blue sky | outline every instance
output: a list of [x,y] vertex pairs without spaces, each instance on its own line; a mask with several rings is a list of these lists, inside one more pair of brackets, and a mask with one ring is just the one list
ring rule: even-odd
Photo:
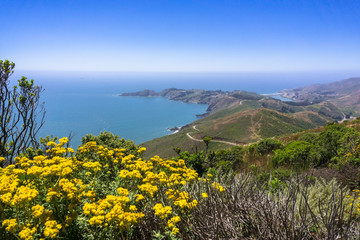
[[39,70],[121,71],[168,72],[222,72],[313,71],[360,71],[360,0],[354,0],[261,0],[233,1],[223,0],[193,0],[156,0],[131,0],[125,1],[93,0],[0,0],[0,22],[0,59],[8,59],[15,62],[18,69]]

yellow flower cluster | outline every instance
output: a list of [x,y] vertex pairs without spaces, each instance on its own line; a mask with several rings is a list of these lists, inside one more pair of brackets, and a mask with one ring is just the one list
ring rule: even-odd
[[32,200],[37,196],[39,192],[35,189],[32,189],[26,186],[20,186],[14,195],[11,200],[11,205],[15,205],[20,204],[24,205],[28,203]]
[[93,152],[97,151],[98,147],[96,142],[94,141],[89,141],[91,142],[87,142],[84,146],[78,148],[78,151],[81,153],[89,152]]
[[213,182],[212,185],[212,187],[216,189],[221,192],[225,191],[225,188],[218,183],[217,182]]
[[357,198],[353,197],[349,195],[350,196],[346,196],[347,199],[348,197],[351,202],[350,205],[353,205],[354,202],[356,205],[356,209],[359,214],[360,214],[360,190],[356,189],[353,190],[353,191],[357,196]]
[[172,217],[169,221],[168,219],[167,226],[170,230],[171,229],[173,235],[175,235],[179,232],[179,228],[177,228],[176,229],[175,224],[181,221],[181,218],[179,216],[176,216]]
[[34,227],[31,229],[27,227],[25,227],[20,231],[19,235],[21,239],[30,240],[34,239],[33,238],[33,236],[37,229],[35,228],[37,227]]
[[6,227],[6,230],[10,232],[15,232],[18,226],[17,220],[15,219],[5,219],[2,224],[2,226]]
[[[189,185],[198,180],[198,175],[195,170],[187,168],[184,160],[164,160],[157,156],[147,160],[139,158],[146,148],[141,148],[133,154],[125,155],[126,149],[111,149],[97,145],[95,141],[89,142],[78,148],[76,155],[73,149],[66,147],[67,138],[61,138],[58,143],[48,141],[46,154],[32,157],[22,156],[16,158],[16,166],[11,165],[5,168],[0,168],[0,207],[3,213],[1,217],[2,227],[19,239],[50,238],[58,238],[66,235],[67,228],[76,220],[76,226],[83,226],[82,230],[95,238],[101,229],[111,229],[119,233],[127,231],[144,218],[146,212],[154,211],[155,215],[162,220],[165,228],[171,230],[171,234],[176,235],[181,230],[175,225],[181,221],[179,214],[187,214],[200,203],[185,190]],[[215,182],[211,185],[220,192],[226,190],[222,186]],[[203,198],[208,197],[207,193],[202,193]]]
[[67,153],[74,153],[74,150],[70,148],[68,148],[62,147],[68,142],[68,138],[64,137],[64,138],[59,139],[59,144],[55,144],[57,143],[51,141],[47,143],[47,146],[51,147],[51,149],[47,150],[47,153],[51,154],[54,156],[60,156]]
[[142,213],[138,213],[136,206],[127,204],[131,201],[127,196],[128,194],[127,190],[119,187],[118,191],[122,196],[115,196],[109,195],[104,199],[99,200],[97,203],[85,203],[83,208],[84,214],[91,217],[89,221],[89,225],[98,225],[106,227],[111,223],[115,223],[121,228],[127,228],[138,222],[145,215]]
[[156,204],[153,208],[154,212],[155,210],[155,215],[159,216],[159,218],[163,219],[167,218],[168,215],[171,214],[172,208],[169,206],[165,206],[165,207],[161,204],[160,203]]
[[87,162],[83,164],[84,167],[94,171],[95,172],[99,172],[101,169],[102,165],[97,161],[95,162]]
[[142,153],[146,151],[146,148],[144,147],[142,147],[136,152],[141,153]]
[[[67,142],[67,138],[61,138],[58,144],[50,141],[47,145],[49,148],[46,155],[42,156],[36,156],[31,159],[24,156],[15,158],[16,166],[12,165],[5,168],[0,168],[0,204],[3,203],[5,207],[4,212],[13,212],[17,215],[10,215],[7,218],[1,219],[6,230],[13,233],[19,239],[32,239],[36,236],[53,238],[57,236],[63,225],[57,223],[54,219],[61,215],[65,219],[63,223],[65,227],[76,215],[74,208],[79,202],[78,196],[81,194],[85,187],[81,180],[73,177],[74,172],[78,170],[79,163],[77,162],[75,157],[70,156],[74,151],[70,148],[63,147]],[[67,205],[61,204],[66,198]],[[17,216],[17,220],[10,217]],[[46,200],[52,203],[46,204]],[[52,198],[56,201],[51,202]],[[47,209],[44,208],[47,204]],[[54,210],[57,212],[55,215]]]
[[151,196],[149,197],[153,197],[155,192],[158,191],[158,187],[150,184],[151,183],[144,183],[146,184],[139,185],[138,188],[142,191],[148,194],[149,195]]
[[190,200],[190,195],[186,192],[184,191],[180,192],[177,190],[169,189],[165,194],[167,195],[169,199],[173,200],[174,205],[180,207],[181,209],[186,208],[191,209],[195,207],[198,203],[199,202],[195,199],[191,201]]
[[33,212],[33,214],[35,218],[39,218],[44,212],[44,207],[39,205],[36,205],[31,208]]
[[16,174],[12,174],[12,169],[11,169],[8,168],[2,171],[1,170],[0,181],[0,202],[7,204],[10,204],[12,197],[13,193],[16,191],[17,187],[19,184],[19,180],[17,175]]
[[54,238],[59,234],[59,230],[62,228],[61,224],[59,224],[55,221],[56,220],[46,221],[45,226],[44,233],[45,237]]
[[120,177],[124,179],[141,179],[142,177],[142,175],[139,170],[127,171],[129,170],[124,169],[120,171],[119,176]]

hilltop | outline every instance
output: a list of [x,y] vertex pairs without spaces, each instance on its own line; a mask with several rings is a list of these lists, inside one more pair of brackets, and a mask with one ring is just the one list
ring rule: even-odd
[[281,91],[282,96],[293,99],[296,101],[304,101],[314,103],[326,101],[330,102],[339,108],[342,108],[347,115],[360,116],[360,78],[358,77],[356,78],[351,78],[340,81],[324,84],[317,84],[304,87]]

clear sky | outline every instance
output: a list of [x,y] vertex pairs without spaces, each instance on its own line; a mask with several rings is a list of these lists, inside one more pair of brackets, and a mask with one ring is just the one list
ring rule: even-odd
[[199,72],[206,71],[251,71],[327,71],[360,70],[360,0],[207,0],[129,0],[125,1],[107,0],[0,0],[0,59],[8,59],[15,62],[18,69],[41,70],[121,71]]

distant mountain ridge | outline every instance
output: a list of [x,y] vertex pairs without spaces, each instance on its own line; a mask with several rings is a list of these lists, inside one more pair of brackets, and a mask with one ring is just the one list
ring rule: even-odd
[[130,96],[151,97],[158,96],[165,97],[171,100],[178,101],[190,103],[205,104],[209,105],[207,111],[207,112],[204,116],[222,109],[238,104],[242,100],[259,100],[265,97],[256,93],[249,92],[245,91],[224,91],[220,90],[210,91],[198,89],[193,89],[189,90],[173,88],[163,89],[161,92],[156,92],[152,90],[144,90],[132,93],[123,93],[119,96]]
[[340,81],[323,84],[317,84],[304,87],[285,90],[281,91],[281,95],[284,97],[290,98],[296,101],[307,101],[311,103],[316,103],[324,101],[328,101],[340,108],[343,108],[354,115],[359,116],[360,114],[360,76],[355,78],[351,78]]

